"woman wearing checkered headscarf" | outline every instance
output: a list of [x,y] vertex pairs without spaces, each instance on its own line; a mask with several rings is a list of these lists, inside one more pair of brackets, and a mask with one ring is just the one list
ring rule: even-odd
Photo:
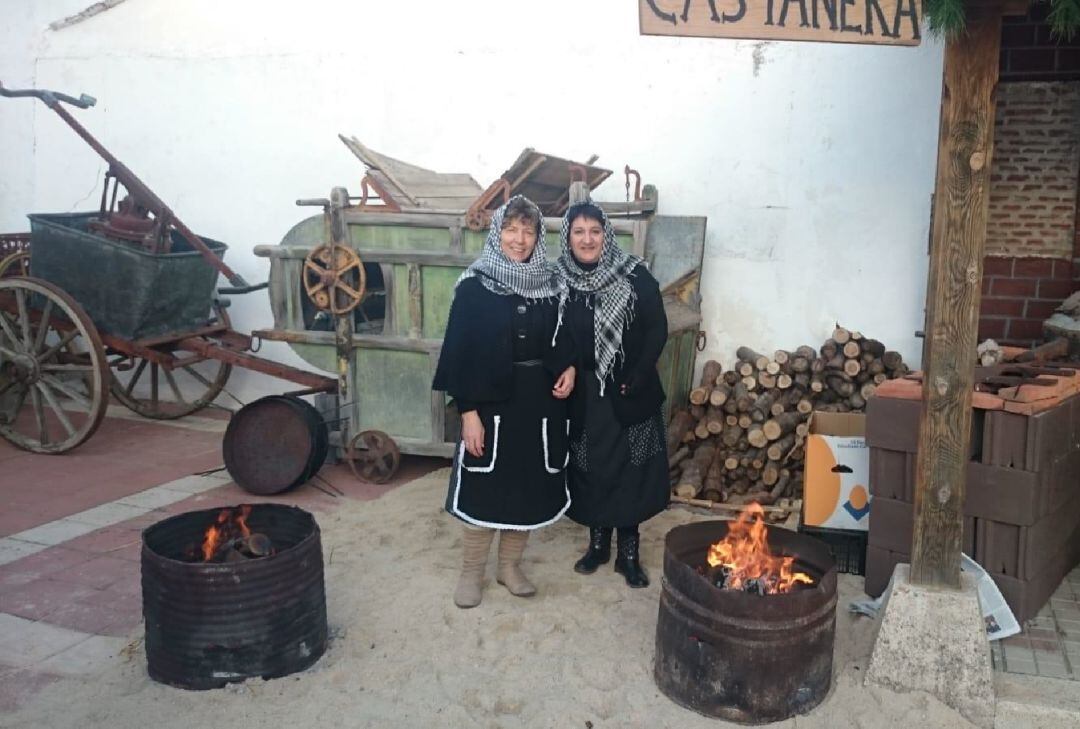
[[556,267],[567,288],[560,303],[560,324],[570,330],[578,352],[578,384],[570,408],[572,458],[569,468],[570,518],[590,528],[589,549],[573,568],[581,574],[590,574],[610,559],[612,530],[618,529],[616,568],[632,588],[650,584],[639,560],[639,524],[666,508],[670,496],[662,406],[664,395],[656,365],[667,338],[667,322],[657,282],[640,259],[620,249],[613,227],[600,207],[588,201],[570,207],[562,223],[562,246]]
[[537,205],[517,195],[495,212],[480,258],[463,273],[457,283],[433,385],[453,397],[461,419],[461,440],[456,451],[445,509],[465,523],[463,568],[453,600],[462,609],[480,604],[485,567],[495,531],[499,532],[497,581],[517,596],[532,596],[536,590],[519,568],[529,531],[557,521],[570,506],[565,471],[568,455],[566,400],[575,384],[574,351],[567,331],[558,332],[557,314],[563,286],[547,259],[543,217]]

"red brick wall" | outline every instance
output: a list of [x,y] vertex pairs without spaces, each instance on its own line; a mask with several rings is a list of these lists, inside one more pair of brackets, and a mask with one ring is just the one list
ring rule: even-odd
[[[1002,343],[1020,346],[1031,346],[1043,341],[1041,324],[1067,296],[1080,287],[1080,267],[1067,259],[988,257],[984,260],[984,273],[978,337],[980,341],[990,338]],[[1077,238],[1080,248],[1080,234]]]
[[1080,179],[1080,81],[1074,82],[1027,82],[1000,84],[998,91],[997,114],[991,176],[986,254],[992,256],[1072,258],[1078,183]]
[[1070,41],[1052,39],[1046,20],[1049,3],[1032,3],[1027,17],[1004,17],[1001,44],[1000,79],[991,188],[991,198],[978,339],[992,338],[1002,343],[1029,346],[1042,342],[1041,324],[1066,297],[1080,287],[1080,46],[1080,33]]

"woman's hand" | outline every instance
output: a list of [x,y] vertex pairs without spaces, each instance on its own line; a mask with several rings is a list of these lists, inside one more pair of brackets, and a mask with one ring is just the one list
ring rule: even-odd
[[576,375],[576,370],[574,366],[570,366],[560,375],[555,384],[552,391],[552,395],[557,399],[566,399],[571,393],[574,387]]
[[484,440],[485,432],[483,424],[477,412],[474,410],[462,413],[462,438],[467,452],[474,457],[482,457],[484,449]]

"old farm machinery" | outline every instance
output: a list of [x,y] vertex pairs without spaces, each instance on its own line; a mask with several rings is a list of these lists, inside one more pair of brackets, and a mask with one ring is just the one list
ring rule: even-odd
[[[3,270],[0,279],[0,436],[21,448],[39,453],[65,453],[85,442],[103,421],[111,395],[124,406],[147,418],[172,420],[208,407],[222,391],[233,367],[250,369],[295,383],[304,392],[330,392],[337,388],[336,380],[251,355],[252,337],[233,330],[222,294],[241,294],[265,288],[266,284],[252,286],[224,263],[225,244],[195,234],[152,190],[83,128],[62,105],[88,109],[96,100],[41,90],[8,90],[0,86],[1,96],[38,98],[58,115],[109,164],[99,210],[92,213],[30,215],[31,234],[4,236]],[[230,287],[216,289],[218,274],[226,278]]]

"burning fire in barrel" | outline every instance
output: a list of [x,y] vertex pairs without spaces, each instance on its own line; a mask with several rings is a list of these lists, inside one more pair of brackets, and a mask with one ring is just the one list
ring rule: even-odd
[[762,507],[752,503],[735,522],[709,521],[675,527],[665,538],[664,577],[658,616],[654,676],[660,690],[677,703],[705,715],[748,724],[779,721],[810,710],[824,699],[830,687],[835,624],[836,588],[835,564],[825,545],[810,537],[780,529],[769,530],[764,523]]

